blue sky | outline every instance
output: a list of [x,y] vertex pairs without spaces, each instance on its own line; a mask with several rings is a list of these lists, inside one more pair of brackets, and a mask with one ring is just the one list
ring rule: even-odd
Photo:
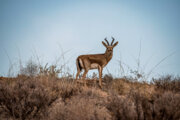
[[[62,51],[68,51],[65,55],[65,60],[61,59],[59,63],[63,61],[67,61],[70,68],[71,73],[76,73],[75,59],[78,55],[85,54],[103,53],[105,49],[101,42],[106,36],[110,41],[111,35],[119,42],[118,46],[114,49],[114,54],[113,58],[104,70],[104,73],[110,72],[115,76],[120,76],[121,70],[119,64],[119,60],[127,65],[132,69],[137,69],[137,59],[141,48],[140,61],[141,70],[147,73],[160,61],[165,57],[173,53],[175,53],[169,57],[153,70],[153,76],[168,74],[180,75],[180,20],[180,0],[111,0],[113,1],[105,0],[59,0],[1,0],[0,3],[0,76],[6,76],[9,68],[12,63],[14,67],[14,71],[17,71],[18,65],[18,60],[21,59],[24,64],[31,58],[37,60],[34,56],[38,55],[42,65],[47,63],[52,64],[60,57],[61,57]],[[126,71],[128,71],[128,67],[125,67]]]

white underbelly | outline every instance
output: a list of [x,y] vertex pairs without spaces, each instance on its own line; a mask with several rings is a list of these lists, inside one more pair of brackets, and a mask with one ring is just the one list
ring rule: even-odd
[[93,69],[97,69],[99,65],[96,63],[92,63],[94,64],[91,64],[90,68]]

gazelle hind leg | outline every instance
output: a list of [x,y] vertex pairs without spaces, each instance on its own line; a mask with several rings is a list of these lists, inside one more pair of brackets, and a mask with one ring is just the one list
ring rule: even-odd
[[82,78],[84,82],[84,86],[88,87],[87,86],[85,78],[88,71],[89,70],[85,70],[83,74],[83,77]]

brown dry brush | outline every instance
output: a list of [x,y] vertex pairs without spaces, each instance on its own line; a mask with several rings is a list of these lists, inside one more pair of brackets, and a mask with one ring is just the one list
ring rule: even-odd
[[180,95],[178,94],[174,94],[171,92],[166,92],[162,94],[154,95],[152,99],[150,100],[142,95],[139,95],[141,94],[134,92],[136,93],[133,93],[129,96],[124,97],[116,95],[117,96],[111,96],[107,105],[107,109],[110,111],[112,116],[114,120],[179,120],[180,118]]
[[169,120],[176,120],[180,119],[180,94],[177,86],[179,86],[179,77],[172,77],[170,81],[164,83],[162,81],[170,78],[162,77],[156,80],[156,82],[150,84],[132,81],[124,78],[119,79],[115,79],[106,76],[106,86],[105,91],[92,87],[85,88],[82,86],[73,84],[73,82],[67,78],[52,78],[48,76],[26,77],[28,76],[18,76],[17,78],[5,80],[0,80],[0,119],[14,119],[23,120],[28,119],[59,120],[76,120],[80,119],[85,120],[99,120],[103,119],[108,120],[112,119],[115,120]]
[[[115,80],[112,84],[112,89],[111,89],[115,95],[111,95],[109,101],[107,105],[107,109],[110,111],[112,116],[114,120],[161,120],[159,119],[166,120],[179,120],[180,118],[180,99],[179,86],[178,88],[180,82],[178,77],[174,77],[172,80],[173,77],[165,76],[156,80],[156,83],[149,85],[145,83],[136,82],[132,82],[128,80],[120,79]],[[150,89],[154,89],[155,90],[150,91],[152,90]],[[148,91],[152,92],[148,93]]]
[[99,94],[98,91],[94,89],[87,88],[83,88],[81,92],[79,92],[79,94],[72,96],[71,99],[67,99],[66,102],[61,101],[56,104],[56,106],[52,108],[49,119],[52,120],[80,120],[78,119],[87,120],[102,120],[102,119],[106,120],[110,120],[111,118],[110,114],[109,113],[104,104],[105,97],[102,96],[100,92]]
[[15,119],[25,120],[26,119],[33,119],[38,118],[45,115],[46,111],[56,98],[57,97],[52,96],[48,90],[38,81],[29,77],[25,78],[26,79],[17,78],[17,81],[13,84],[9,85],[6,83],[5,82],[0,84],[0,106],[4,113],[5,117],[10,116]]
[[107,108],[110,112],[113,120],[132,120],[136,118],[137,117],[134,104],[133,103],[130,99],[128,99],[125,97],[120,96],[116,95],[111,95],[113,96],[109,97],[108,101],[106,106]]
[[162,89],[160,90],[165,91],[169,90],[167,91],[179,92],[180,94],[180,77],[175,77],[171,75],[165,75],[167,76],[162,76],[162,77],[155,79],[154,77],[152,80],[152,84],[154,84],[157,88],[158,89]]

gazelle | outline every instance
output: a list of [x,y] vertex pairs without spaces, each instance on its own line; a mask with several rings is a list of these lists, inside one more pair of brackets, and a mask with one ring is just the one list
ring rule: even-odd
[[113,43],[115,39],[112,36],[112,41],[110,45],[106,38],[104,39],[106,42],[106,44],[103,40],[102,43],[106,48],[106,49],[105,53],[101,54],[96,54],[82,55],[78,56],[77,60],[76,58],[77,71],[76,78],[76,83],[78,78],[78,77],[80,73],[82,70],[83,68],[84,70],[84,72],[82,77],[84,81],[84,85],[86,86],[86,82],[85,78],[87,73],[88,73],[89,70],[94,69],[98,69],[99,75],[99,86],[102,87],[102,73],[103,69],[108,63],[111,59],[113,55],[113,49],[118,43],[117,41],[114,45]]

